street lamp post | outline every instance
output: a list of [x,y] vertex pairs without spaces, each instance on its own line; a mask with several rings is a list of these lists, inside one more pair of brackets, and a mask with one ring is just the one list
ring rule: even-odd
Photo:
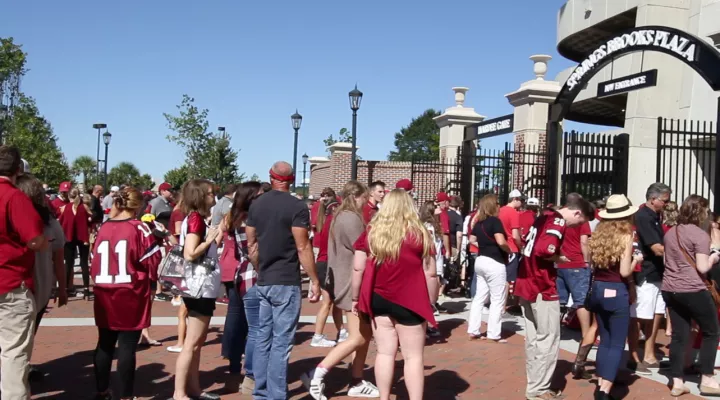
[[[302,120],[302,116],[298,112],[296,108],[296,112],[291,116],[292,125],[294,130],[294,140],[293,163],[293,173],[295,174],[297,171],[296,167],[297,157],[298,135],[299,130],[301,126]],[[294,191],[296,184],[296,180],[294,179],[292,187]]]
[[309,156],[305,153],[302,157],[303,165],[303,178],[302,182],[303,190],[303,197],[307,199],[307,194],[306,173],[306,168]]
[[363,93],[357,89],[357,85],[355,85],[355,88],[349,92],[350,107],[353,112],[352,129],[352,146],[351,169],[351,180],[357,180],[356,139],[357,141],[357,111],[359,110],[361,101],[362,99]]
[[5,122],[8,115],[8,109],[4,104],[0,103],[0,145],[4,144],[4,140]]
[[104,170],[103,185],[106,189],[107,187],[107,179],[108,173],[107,168],[108,168],[107,164],[108,160],[108,148],[111,141],[112,134],[110,132],[106,131],[102,136],[103,136],[103,141],[105,145],[105,154],[103,163],[104,165]]
[[[99,176],[100,172],[100,147],[101,133],[101,129],[106,129],[107,125],[103,123],[96,123],[92,125],[93,129],[97,129],[97,145],[96,168],[96,176]],[[95,182],[98,183],[100,182]]]

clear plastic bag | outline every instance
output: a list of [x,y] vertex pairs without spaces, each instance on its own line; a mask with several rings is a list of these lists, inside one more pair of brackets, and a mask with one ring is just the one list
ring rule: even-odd
[[177,295],[194,298],[200,298],[205,287],[209,282],[210,275],[217,267],[215,259],[208,257],[204,257],[194,261],[187,261],[183,256],[183,247],[177,244],[168,252],[162,261],[160,268],[159,279],[164,288]]

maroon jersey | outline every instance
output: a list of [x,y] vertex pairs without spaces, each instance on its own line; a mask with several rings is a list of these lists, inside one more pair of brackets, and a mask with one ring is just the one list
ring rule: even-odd
[[143,222],[136,220],[108,220],[101,227],[97,235],[92,261],[91,272],[95,284],[94,291],[94,311],[96,325],[101,328],[122,331],[140,330],[150,326],[151,312],[151,282],[158,279],[158,266],[161,260],[160,247],[150,228]]
[[556,278],[557,274],[554,263],[550,258],[559,253],[562,244],[565,231],[565,221],[560,213],[547,209],[537,219],[531,228],[526,238],[527,243],[523,251],[523,256],[514,289],[514,294],[530,302],[535,302],[539,293],[544,301],[555,301],[559,300],[556,284]]

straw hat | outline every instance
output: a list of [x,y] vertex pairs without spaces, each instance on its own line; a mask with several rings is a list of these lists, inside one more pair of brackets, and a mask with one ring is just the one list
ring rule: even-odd
[[606,202],[606,209],[599,212],[599,217],[603,219],[618,219],[625,218],[634,214],[638,211],[638,206],[632,206],[630,202],[625,195],[619,194],[609,196]]

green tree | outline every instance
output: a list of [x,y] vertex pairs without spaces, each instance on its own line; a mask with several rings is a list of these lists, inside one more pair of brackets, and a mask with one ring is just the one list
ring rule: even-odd
[[86,187],[90,187],[87,185],[94,183],[101,182],[96,180],[97,170],[97,163],[95,159],[90,156],[85,155],[77,157],[72,163],[71,166],[71,170],[72,174],[76,177],[82,176],[82,182]]
[[328,148],[334,144],[339,142],[350,143],[352,142],[352,136],[350,132],[345,128],[341,128],[337,136],[337,139],[335,139],[334,135],[330,134],[327,138],[323,140],[324,145],[326,146],[326,150],[329,155],[330,152]]
[[169,170],[164,176],[164,181],[168,183],[175,188],[180,188],[184,183],[188,181],[188,169],[186,165],[182,165],[181,167]]
[[225,132],[221,132],[212,138],[212,144],[215,149],[211,153],[214,174],[208,176],[216,183],[222,186],[232,183],[237,183],[242,182],[245,178],[244,174],[238,174],[237,157],[237,152],[232,149],[230,142],[231,136]]
[[18,147],[22,156],[30,165],[33,174],[52,187],[57,187],[61,181],[71,180],[72,174],[64,155],[57,143],[57,139],[49,122],[40,114],[35,102],[32,98],[20,95],[18,103],[12,107],[13,111],[12,117],[5,122],[5,143]]
[[433,161],[438,160],[439,154],[439,129],[433,118],[442,114],[438,111],[433,109],[428,109],[420,116],[412,119],[411,123],[406,127],[401,128],[400,132],[395,133],[395,138],[394,142],[396,150],[390,152],[388,156],[388,161]]
[[22,50],[21,46],[14,43],[12,37],[7,38],[0,38],[0,103],[10,107],[10,113],[14,112],[13,106],[17,104],[21,98],[20,85],[21,80],[27,70],[25,68],[27,56]]
[[154,184],[150,174],[141,174],[138,168],[133,164],[129,162],[121,162],[111,169],[108,173],[108,186],[130,185],[142,189],[150,189]]
[[179,145],[185,150],[188,178],[207,178],[215,176],[217,165],[215,161],[217,157],[213,154],[216,149],[216,135],[208,131],[209,124],[207,119],[208,115],[208,109],[201,110],[194,104],[195,100],[187,95],[183,95],[182,103],[177,106],[178,115],[164,114],[168,127],[176,134],[167,136],[168,141]]

